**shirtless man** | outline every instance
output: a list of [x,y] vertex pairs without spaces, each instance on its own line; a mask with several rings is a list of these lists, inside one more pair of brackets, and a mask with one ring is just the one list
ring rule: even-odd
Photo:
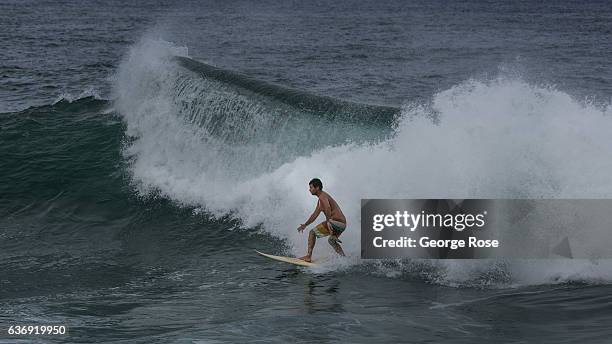
[[340,245],[341,241],[338,238],[346,228],[346,219],[336,201],[327,193],[322,191],[323,187],[321,180],[316,178],[309,181],[309,189],[310,193],[318,198],[317,207],[307,221],[298,227],[299,233],[303,232],[306,227],[317,219],[322,210],[327,220],[319,224],[309,232],[307,255],[298,258],[311,263],[312,252],[317,238],[329,236],[328,242],[341,257],[345,255]]

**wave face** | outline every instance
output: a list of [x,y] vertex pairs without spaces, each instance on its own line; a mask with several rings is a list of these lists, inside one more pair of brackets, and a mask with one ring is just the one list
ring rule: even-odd
[[[612,122],[610,108],[577,101],[567,94],[550,87],[532,85],[515,78],[500,77],[489,81],[469,80],[434,95],[428,104],[407,103],[397,117],[393,108],[356,104],[289,90],[191,60],[186,50],[162,41],[144,40],[133,48],[118,70],[115,87],[115,106],[126,122],[128,134],[134,137],[123,153],[131,160],[130,172],[141,193],[159,193],[181,204],[199,207],[216,216],[232,215],[245,227],[256,227],[287,242],[293,255],[305,251],[306,237],[296,232],[296,227],[306,219],[316,203],[307,191],[307,182],[314,177],[322,178],[325,188],[338,200],[349,220],[344,242],[350,255],[359,257],[359,199],[364,198],[595,198],[612,196],[612,183],[609,178]],[[608,261],[480,262],[403,262],[371,264],[376,272],[393,276],[418,270],[427,272],[432,280],[443,284],[498,283],[536,284],[572,280],[612,281],[612,266]],[[331,254],[327,245],[318,244],[319,254]],[[338,267],[358,263],[337,262]],[[321,99],[321,106],[311,105]]]
[[[223,70],[183,56],[176,56],[175,58],[181,66],[207,79],[213,79],[223,83],[225,87],[233,86],[235,92],[240,93],[246,91],[251,91],[248,95],[250,103],[256,102],[255,98],[265,98],[282,103],[287,106],[282,114],[289,117],[294,116],[297,111],[303,115],[307,114],[320,116],[322,120],[347,122],[346,124],[357,122],[370,124],[370,126],[390,127],[401,110],[393,107],[362,104],[340,100],[329,97],[315,95],[307,92],[291,89],[268,83],[231,71]],[[208,108],[208,113],[215,110],[219,111],[225,109]],[[232,113],[227,111],[222,114],[228,117]],[[223,103],[227,103],[228,99],[223,99]],[[239,112],[240,108],[231,110]],[[218,89],[222,85],[216,84]]]

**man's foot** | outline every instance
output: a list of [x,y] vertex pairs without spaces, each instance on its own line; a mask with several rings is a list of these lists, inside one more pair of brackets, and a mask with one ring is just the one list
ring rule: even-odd
[[307,262],[311,262],[311,256],[305,255],[307,256],[304,256],[297,259],[303,260]]

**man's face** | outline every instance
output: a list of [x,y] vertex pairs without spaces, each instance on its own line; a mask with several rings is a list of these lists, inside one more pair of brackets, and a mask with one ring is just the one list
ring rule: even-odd
[[309,184],[309,190],[312,195],[315,195],[317,192],[318,188],[316,188],[311,184]]

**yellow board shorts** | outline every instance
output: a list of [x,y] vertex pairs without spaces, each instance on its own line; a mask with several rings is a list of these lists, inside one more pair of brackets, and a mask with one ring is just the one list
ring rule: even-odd
[[[328,222],[331,226],[333,230],[335,235],[338,236],[345,230],[346,226],[346,224],[339,221],[333,220],[328,220]],[[326,236],[330,235],[330,232],[327,225],[323,224],[318,224],[313,230],[317,238],[325,237]]]

